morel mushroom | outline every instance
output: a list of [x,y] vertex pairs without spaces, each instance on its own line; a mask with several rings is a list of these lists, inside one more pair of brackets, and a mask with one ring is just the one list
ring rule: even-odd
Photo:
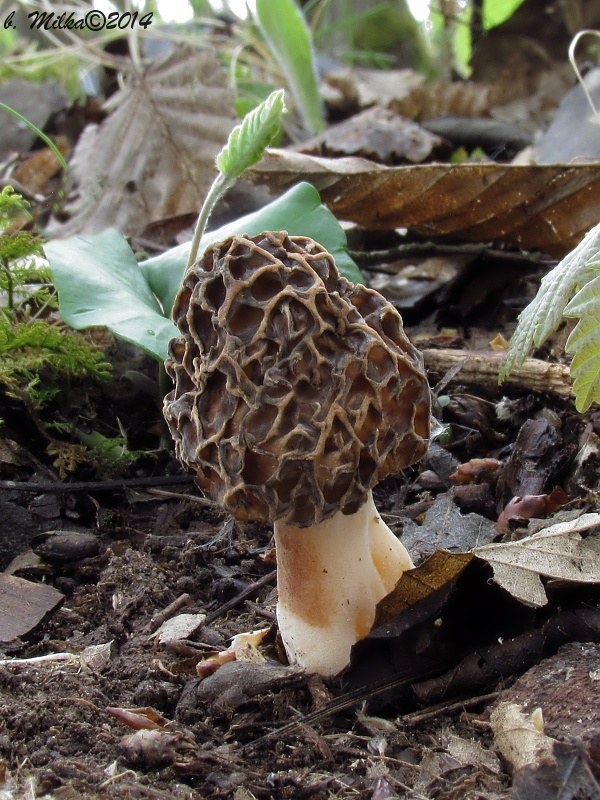
[[236,236],[211,247],[187,275],[174,306],[174,319],[183,335],[171,342],[167,369],[176,386],[165,399],[164,412],[181,462],[196,472],[198,485],[238,520],[262,520],[274,522],[278,577],[277,621],[290,661],[327,676],[348,666],[352,645],[371,630],[377,605],[412,564],[407,551],[381,519],[373,503],[371,488],[386,476],[395,474],[424,456],[429,435],[430,393],[420,356],[404,334],[400,315],[379,293],[341,278],[332,256],[311,238],[290,236],[285,232],[267,232],[256,237]]

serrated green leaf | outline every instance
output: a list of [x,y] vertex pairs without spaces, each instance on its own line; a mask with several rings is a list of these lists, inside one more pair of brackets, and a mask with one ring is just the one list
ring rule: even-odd
[[324,130],[325,126],[313,51],[311,36],[303,16],[294,0],[257,0],[255,17],[259,28],[285,77],[308,132],[314,134]]
[[564,313],[566,317],[580,319],[571,333],[565,346],[565,351],[573,355],[570,371],[574,381],[575,402],[578,411],[586,411],[593,402],[600,402],[600,274],[585,284],[566,307]]
[[278,131],[282,115],[285,111],[284,94],[283,89],[270,93],[268,98],[247,114],[243,121],[232,130],[226,144],[216,158],[216,164],[221,173],[229,180],[234,180],[241,176],[249,167],[258,162]]
[[93,326],[105,326],[117,336],[136,345],[160,361],[165,358],[167,342],[179,333],[172,321],[165,316],[127,242],[118,230],[110,229],[98,234],[48,242],[44,247],[58,292],[61,316],[67,324],[76,329],[82,329]]
[[[252,237],[268,230],[287,230],[289,234],[309,236],[324,246],[334,258],[340,272],[352,282],[363,283],[364,279],[358,268],[346,251],[347,243],[345,232],[335,217],[320,201],[319,192],[309,183],[300,183],[272,202],[256,212],[247,215],[203,236],[200,248],[201,253],[212,243],[224,240],[230,236],[245,233]],[[164,253],[141,262],[140,266],[150,287],[165,308],[171,310],[181,283],[191,244],[185,243]]]
[[600,224],[589,231],[577,247],[543,278],[537,295],[519,316],[517,327],[511,339],[509,349],[501,364],[499,382],[503,381],[515,365],[521,365],[534,345],[539,347],[559,325],[565,313],[566,306],[579,287],[591,280],[600,266]]

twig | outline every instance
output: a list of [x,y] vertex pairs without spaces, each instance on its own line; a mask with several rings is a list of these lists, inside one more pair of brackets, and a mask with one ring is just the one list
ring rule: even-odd
[[175,614],[191,600],[189,593],[183,593],[175,600],[153,616],[144,628],[142,632],[145,633],[154,633],[164,622]]
[[416,681],[442,674],[446,668],[450,668],[451,662],[441,662],[436,669],[430,669],[418,674],[408,673],[384,680],[368,687],[360,687],[350,691],[334,700],[323,708],[303,716],[267,733],[255,740],[244,745],[244,750],[252,749],[276,738],[288,735],[296,731],[303,725],[320,721],[335,713],[343,711],[358,705],[366,700],[383,695],[395,689],[407,686]]
[[451,703],[444,703],[431,708],[410,713],[402,716],[401,720],[406,723],[413,724],[417,724],[423,722],[427,722],[443,714],[466,709],[495,699],[499,696],[499,692],[493,692],[488,694],[482,695]]
[[275,581],[278,571],[274,570],[267,574],[248,586],[240,593],[217,609],[207,615],[204,621],[204,625],[210,624],[233,608],[241,604],[258,590],[268,584]]
[[80,663],[80,659],[78,655],[72,653],[60,652],[40,656],[25,658],[4,659],[0,660],[0,667],[5,666],[37,665],[42,663],[53,662],[65,662]]
[[147,493],[158,497],[162,497],[166,499],[176,499],[180,500],[184,499],[198,505],[223,511],[222,507],[216,502],[208,498],[198,495],[193,494],[193,495],[156,488],[148,488]]
[[[425,349],[423,354],[427,371],[445,374],[456,365],[462,364],[454,378],[462,383],[486,387],[497,392],[499,388],[498,380],[500,365],[504,357],[504,353],[439,348],[441,349]],[[501,386],[528,390],[543,393],[550,393],[567,398],[573,396],[569,366],[557,363],[550,363],[540,359],[529,358],[519,367],[515,366]]]
[[192,484],[194,479],[192,475],[187,475],[175,476],[154,476],[125,479],[94,481],[55,482],[47,481],[35,482],[0,480],[0,490],[52,493],[68,492],[81,492],[114,491],[125,488],[151,487],[167,485],[173,485]]
[[535,252],[512,252],[491,248],[487,244],[475,243],[467,243],[459,245],[441,244],[430,242],[415,242],[411,243],[400,244],[395,247],[379,251],[348,251],[352,258],[368,268],[368,264],[376,264],[380,262],[391,262],[407,258],[420,257],[424,258],[435,255],[468,255],[477,256],[484,255],[501,261],[549,266],[557,263],[556,259],[548,259],[543,253]]

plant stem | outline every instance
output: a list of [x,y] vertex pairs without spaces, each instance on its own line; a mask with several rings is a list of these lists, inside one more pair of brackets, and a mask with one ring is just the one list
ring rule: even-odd
[[210,216],[216,205],[228,190],[235,183],[235,179],[228,178],[219,172],[208,193],[200,211],[196,224],[190,251],[186,267],[186,275],[197,259],[200,243]]
[[7,307],[12,318],[14,310],[14,280],[7,261],[2,260],[0,268],[5,273],[7,281],[6,292],[7,290]]
[[[171,382],[165,368],[164,361],[158,362],[158,386],[159,394],[158,401],[159,409],[162,409],[163,400],[165,396],[172,387]],[[171,436],[164,416],[161,413],[161,420],[158,450],[168,450],[171,443]]]

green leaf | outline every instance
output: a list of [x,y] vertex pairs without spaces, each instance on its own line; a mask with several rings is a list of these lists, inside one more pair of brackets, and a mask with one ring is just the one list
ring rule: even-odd
[[[309,236],[326,248],[334,258],[341,273],[354,283],[363,283],[364,279],[357,266],[346,252],[347,242],[345,233],[333,214],[320,203],[320,197],[316,189],[308,183],[300,183],[272,202],[258,211],[247,215],[203,236],[200,248],[201,253],[212,243],[224,240],[230,236],[243,233],[254,236],[268,230],[287,230],[289,234]],[[165,309],[172,309],[184,272],[191,243],[186,243],[140,263],[141,268],[151,289],[160,300]]]
[[525,0],[484,0],[483,7],[483,13],[482,18],[484,30],[488,30],[503,23],[510,18],[517,9]]
[[594,278],[600,266],[600,224],[589,231],[577,247],[543,278],[536,296],[519,316],[517,327],[511,339],[509,349],[501,365],[499,380],[503,381],[515,365],[521,365],[534,345],[539,347],[559,325],[565,313],[567,305],[579,288]]
[[263,36],[283,72],[300,114],[308,131],[314,134],[324,130],[325,126],[310,33],[303,16],[294,0],[256,0],[256,21]]
[[168,341],[179,333],[176,327],[164,314],[126,240],[116,229],[110,229],[98,234],[48,242],[44,247],[59,295],[60,312],[64,321],[76,330],[94,326],[105,326],[117,336],[136,345],[159,360],[165,358]]
[[243,121],[232,130],[226,144],[216,158],[216,166],[227,180],[234,180],[241,176],[249,167],[258,162],[278,131],[282,115],[285,111],[284,96],[284,90],[279,90],[271,93],[267,99],[247,114]]
[[[182,279],[191,242],[138,264],[125,238],[115,228],[98,234],[48,242],[44,247],[58,291],[61,315],[66,323],[77,329],[93,326],[105,326],[117,336],[136,345],[160,361],[166,359],[169,341],[180,333],[162,309],[171,309]],[[291,234],[310,236],[327,248],[346,277],[356,282],[363,280],[359,270],[347,254],[345,233],[331,212],[320,204],[319,194],[310,184],[302,183],[257,212],[248,215],[204,236],[202,240],[202,248],[238,233],[256,235],[266,230],[288,230]]]
[[588,409],[593,402],[600,402],[600,274],[585,284],[565,308],[564,315],[570,318],[580,318],[568,339],[565,348],[566,352],[572,354],[571,372],[574,382],[575,401],[577,410],[582,412]]

